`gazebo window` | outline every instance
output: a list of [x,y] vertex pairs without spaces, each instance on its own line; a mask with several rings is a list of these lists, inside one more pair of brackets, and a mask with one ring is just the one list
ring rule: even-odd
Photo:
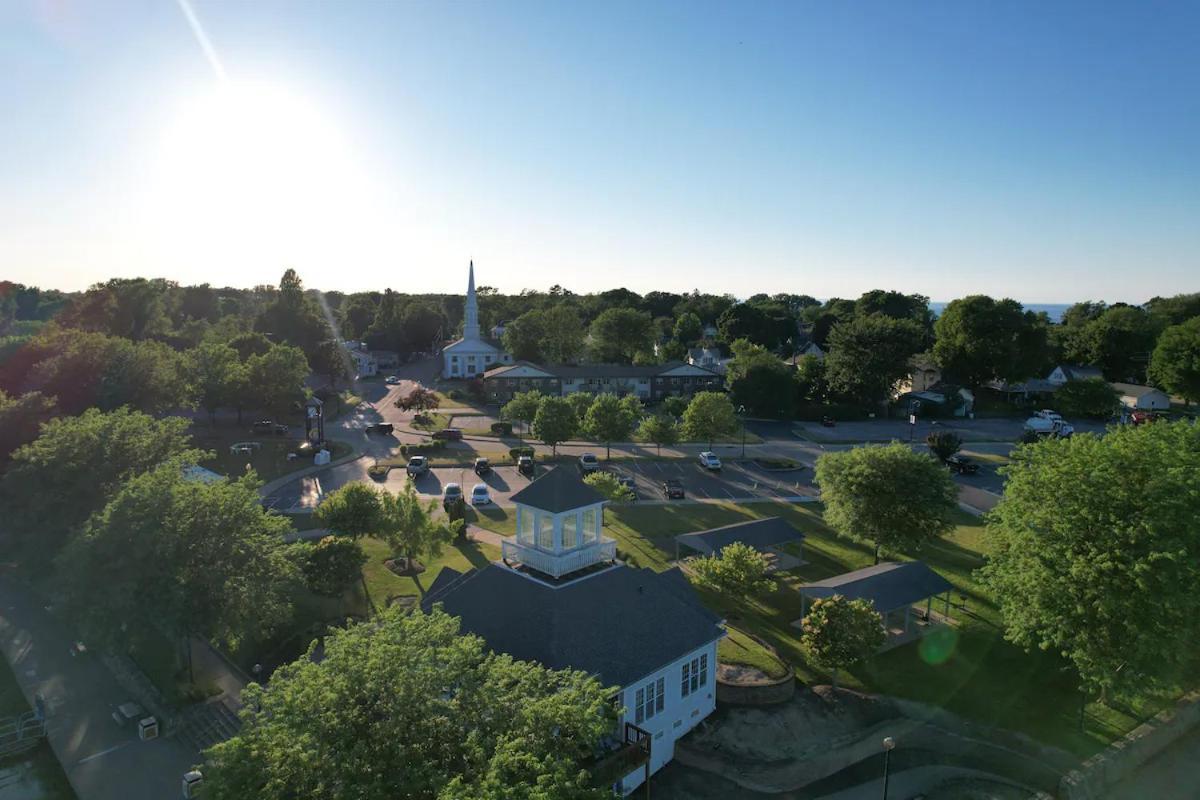
[[564,549],[569,549],[574,548],[579,545],[578,516],[574,514],[570,514],[563,517],[562,526],[562,545]]
[[533,544],[534,518],[534,514],[526,509],[518,507],[517,513],[518,519],[518,541],[527,544]]
[[583,510],[583,537],[584,541],[595,541],[599,539],[600,529],[596,507],[591,507]]
[[537,517],[537,547],[548,550],[553,550],[553,517],[540,513]]

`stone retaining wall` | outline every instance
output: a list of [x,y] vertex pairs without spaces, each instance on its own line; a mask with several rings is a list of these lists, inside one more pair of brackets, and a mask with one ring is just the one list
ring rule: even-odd
[[1058,797],[1064,800],[1097,800],[1106,796],[1109,788],[1130,775],[1168,746],[1200,725],[1200,692],[1192,692],[1180,699],[1174,707],[1165,710],[1085,762],[1080,769],[1072,771],[1063,777],[1059,784]]
[[728,683],[717,678],[717,704],[724,704],[748,706],[764,706],[780,704],[791,699],[795,691],[795,671],[789,666],[787,673],[783,678],[765,682],[747,683]]

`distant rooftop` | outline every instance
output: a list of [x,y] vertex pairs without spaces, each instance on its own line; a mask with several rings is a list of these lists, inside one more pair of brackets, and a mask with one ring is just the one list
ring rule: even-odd
[[951,590],[952,584],[921,561],[887,562],[825,579],[804,584],[799,589],[805,598],[824,598],[838,594],[851,600],[866,599],[872,602],[878,612],[885,613]]

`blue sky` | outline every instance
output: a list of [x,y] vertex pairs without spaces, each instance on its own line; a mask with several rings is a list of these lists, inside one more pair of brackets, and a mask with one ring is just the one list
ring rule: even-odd
[[1131,300],[1200,289],[1200,5],[1193,3],[473,3],[192,1],[226,77],[218,78],[175,0],[88,3],[18,0],[0,8],[0,277],[71,290],[116,275],[150,275],[226,286],[274,282],[288,265],[316,288],[460,291],[468,258],[475,258],[480,283],[511,291],[560,284],[578,292],[610,287],[854,296],[873,287],[921,292],[939,301],[978,291],[1036,302]]

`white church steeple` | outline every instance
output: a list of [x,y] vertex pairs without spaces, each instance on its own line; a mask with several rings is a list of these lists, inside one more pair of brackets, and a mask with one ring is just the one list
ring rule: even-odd
[[478,309],[472,260],[469,267],[469,278],[464,313],[463,340],[468,341],[479,341],[480,333],[478,317]]

